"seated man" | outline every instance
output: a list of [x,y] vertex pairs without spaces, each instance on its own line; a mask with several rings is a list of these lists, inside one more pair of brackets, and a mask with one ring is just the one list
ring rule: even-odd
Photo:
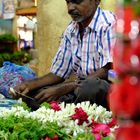
[[[115,16],[111,12],[102,10],[99,6],[100,0],[66,0],[68,11],[73,20],[68,26],[65,31],[62,37],[61,41],[60,46],[52,64],[51,68],[49,73],[42,77],[38,78],[34,80],[27,81],[21,84],[16,86],[15,89],[22,94],[34,97],[39,104],[45,101],[49,102],[53,100],[67,103],[74,102],[76,103],[84,101],[89,101],[92,103],[96,103],[101,105],[107,108],[107,93],[109,86],[109,84],[107,80],[108,70],[112,68],[112,55],[111,50],[115,43],[115,35],[114,28],[116,21]],[[77,77],[76,81],[64,82],[72,74],[70,73],[74,73]],[[18,98],[18,95],[15,96]]]

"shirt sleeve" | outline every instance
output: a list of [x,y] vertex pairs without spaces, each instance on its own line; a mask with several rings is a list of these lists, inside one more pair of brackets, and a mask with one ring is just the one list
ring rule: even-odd
[[104,33],[102,37],[102,45],[103,51],[102,49],[103,53],[101,59],[100,58],[102,66],[106,65],[108,62],[113,62],[113,49],[115,45],[116,41],[116,23],[115,21],[111,24],[110,24]]
[[65,79],[69,77],[71,73],[72,70],[71,66],[72,68],[71,64],[72,66],[71,62],[72,64],[72,58],[71,47],[70,49],[71,44],[70,39],[69,39],[67,34],[65,32],[61,39],[60,45],[55,57],[54,57],[52,65],[50,71],[56,75],[61,77]]

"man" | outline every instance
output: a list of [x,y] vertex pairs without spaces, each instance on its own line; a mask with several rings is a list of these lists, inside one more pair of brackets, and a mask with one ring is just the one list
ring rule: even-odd
[[[31,81],[27,81],[15,87],[15,90],[19,91],[22,94],[32,96],[36,99],[39,104],[45,101],[49,102],[53,100],[56,100],[61,102],[64,101],[67,103],[71,102],[75,102],[75,103],[89,100],[92,103],[96,103],[107,107],[106,100],[107,92],[109,87],[109,83],[107,82],[107,78],[108,70],[112,68],[112,58],[111,49],[115,42],[115,35],[114,31],[115,19],[114,15],[110,12],[101,10],[99,6],[100,0],[66,0],[68,11],[73,20],[68,26],[64,33],[57,53],[55,57],[50,70],[51,72],[44,76]],[[78,82],[73,81],[69,82],[63,82],[72,74],[70,73],[75,73]],[[48,87],[38,91],[36,95],[37,90],[47,86]]]

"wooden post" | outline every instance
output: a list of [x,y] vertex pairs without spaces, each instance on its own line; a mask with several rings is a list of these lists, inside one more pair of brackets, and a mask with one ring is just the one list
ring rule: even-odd
[[67,9],[66,5],[65,0],[42,0],[38,1],[37,23],[36,46],[36,47],[38,50],[39,61],[38,68],[38,75],[40,76],[45,74],[48,73],[52,62],[53,57],[54,57],[59,45],[61,35],[70,21],[70,18],[68,14],[67,13]]

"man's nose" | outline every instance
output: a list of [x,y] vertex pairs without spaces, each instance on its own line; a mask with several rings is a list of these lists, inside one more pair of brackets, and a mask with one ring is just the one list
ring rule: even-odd
[[68,5],[67,3],[68,11],[69,12],[75,10],[75,4],[71,2],[70,1]]

